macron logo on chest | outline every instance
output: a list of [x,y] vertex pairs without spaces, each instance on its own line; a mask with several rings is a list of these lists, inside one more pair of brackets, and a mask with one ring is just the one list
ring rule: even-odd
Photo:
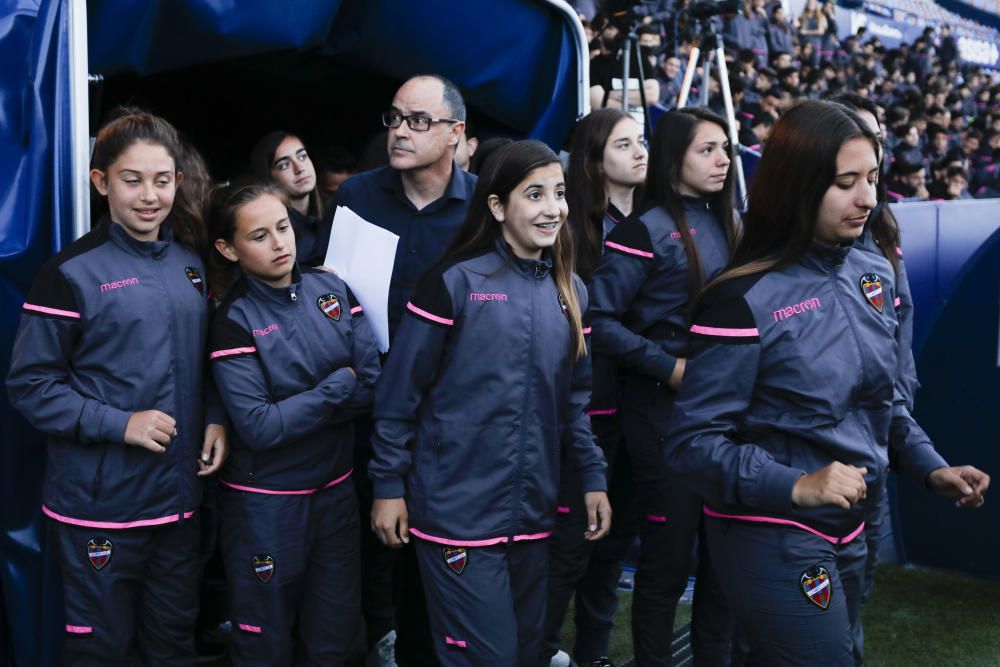
[[807,311],[821,308],[821,303],[820,299],[814,297],[792,305],[772,311],[774,320],[776,322],[789,318]]
[[475,302],[495,301],[508,302],[508,295],[505,293],[490,293],[470,292],[469,296],[469,300]]
[[260,337],[269,335],[271,333],[280,329],[279,325],[275,323],[267,326],[262,329],[252,329],[252,333],[253,337]]
[[138,277],[132,277],[121,280],[113,281],[100,284],[100,292],[107,292],[125,287],[137,285],[140,283]]

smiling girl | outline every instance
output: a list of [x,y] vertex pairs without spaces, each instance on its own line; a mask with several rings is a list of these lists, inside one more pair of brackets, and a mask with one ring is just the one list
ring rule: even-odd
[[226,456],[224,414],[204,401],[202,377],[208,307],[200,253],[204,232],[183,187],[182,147],[171,124],[148,113],[125,110],[97,133],[90,172],[95,208],[101,213],[93,230],[45,263],[27,298],[13,352],[8,388],[13,405],[49,437],[42,511],[51,519],[49,542],[58,553],[63,575],[66,628],[65,664],[191,664],[195,658],[193,636],[200,569],[198,514],[202,491],[200,477],[217,471]]
[[353,471],[353,416],[370,408],[379,366],[377,348],[362,309],[347,285],[333,273],[297,268],[294,234],[278,189],[272,186],[233,184],[214,193],[209,217],[217,256],[239,267],[240,278],[228,291],[211,325],[210,356],[213,374],[234,427],[232,455],[220,474],[221,547],[226,570],[234,629],[231,652],[233,665],[252,665],[345,664],[354,638],[360,610],[358,513],[353,486],[347,482]]
[[586,306],[586,291],[572,272],[573,239],[564,227],[567,211],[562,169],[555,154],[541,142],[521,141],[499,148],[484,167],[464,223],[442,261],[423,276],[411,301],[376,392],[374,458],[368,470],[376,488],[371,525],[385,545],[399,546],[414,536],[437,656],[442,665],[536,665],[541,647],[547,590],[547,543],[556,519],[560,448],[566,448],[582,483],[588,518],[587,538],[603,538],[610,526],[603,457],[595,445],[585,410],[589,397],[590,369],[582,314]]

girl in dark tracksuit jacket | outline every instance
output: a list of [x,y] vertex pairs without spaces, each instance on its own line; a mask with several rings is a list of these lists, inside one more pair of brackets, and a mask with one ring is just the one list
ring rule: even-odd
[[442,262],[425,274],[413,295],[376,392],[374,458],[368,470],[374,484],[373,529],[390,547],[415,537],[437,656],[442,665],[536,666],[540,653],[546,594],[547,547],[545,540],[555,528],[560,447],[569,451],[588,506],[587,537],[598,540],[609,528],[604,459],[593,440],[585,411],[589,398],[590,369],[581,314],[587,297],[581,281],[572,274],[572,239],[562,228],[566,215],[562,171],[556,155],[541,142],[527,141],[504,145],[484,166],[465,222]]
[[57,551],[63,575],[66,636],[64,665],[189,665],[195,660],[193,633],[198,601],[199,533],[195,511],[202,498],[200,475],[211,474],[222,464],[226,450],[222,411],[211,402],[206,404],[202,379],[208,303],[200,254],[204,233],[182,186],[181,144],[172,125],[150,114],[126,110],[97,133],[90,176],[103,212],[93,230],[45,263],[24,304],[7,383],[11,402],[38,428],[49,435],[42,511],[51,519],[49,543]]
[[[681,384],[690,341],[686,332],[690,295],[707,279],[719,273],[727,261],[736,233],[732,209],[732,177],[725,121],[710,111],[695,108],[671,112],[662,119],[653,137],[645,196],[646,210],[618,226],[607,236],[605,252],[591,281],[591,308],[595,352],[616,359],[621,375],[620,407],[633,473],[641,547],[634,592],[632,629],[638,665],[670,665],[671,641],[676,604],[686,588],[701,514],[701,500],[668,474],[661,454],[677,389]],[[711,570],[701,557],[694,629],[695,660],[711,664],[725,660],[729,652],[729,619],[717,596],[711,597]]]
[[859,614],[866,546],[861,536],[881,494],[888,467],[915,475],[936,492],[957,498],[959,507],[979,507],[990,477],[970,466],[949,468],[909,413],[902,370],[897,298],[891,251],[873,252],[858,242],[875,201],[879,143],[859,116],[839,105],[809,101],[787,113],[775,126],[751,189],[744,233],[731,265],[701,296],[691,328],[699,346],[687,370],[666,452],[669,466],[705,499],[706,531],[714,564],[738,624],[749,641],[754,665],[859,665],[862,661]]
[[293,626],[297,628],[294,664],[343,665],[354,641],[360,610],[359,524],[353,485],[346,483],[352,472],[354,415],[370,408],[379,365],[376,344],[361,307],[345,283],[333,273],[309,269],[300,271],[295,264],[295,237],[278,190],[272,186],[236,184],[214,194],[211,217],[217,252],[243,269],[238,282],[229,290],[211,324],[209,352],[213,374],[234,428],[232,454],[220,474],[221,547],[227,574],[233,629],[231,657],[235,665],[279,666],[293,664]]
[[[605,355],[592,355],[593,387],[588,413],[592,429],[608,463],[609,495],[617,517],[609,538],[596,543],[584,539],[587,519],[580,482],[567,451],[562,452],[558,519],[549,550],[549,594],[542,661],[544,665],[559,651],[561,630],[570,600],[575,598],[575,642],[572,648],[573,660],[586,667],[608,658],[610,638],[618,602],[617,587],[625,554],[635,539],[635,525],[627,508],[631,501],[631,475],[627,458],[623,462],[622,427],[617,410],[617,369],[613,360]],[[631,213],[645,179],[648,155],[641,125],[621,109],[607,108],[591,112],[574,129],[567,179],[568,224],[573,228],[577,253],[577,274],[588,282],[601,256],[606,236]]]

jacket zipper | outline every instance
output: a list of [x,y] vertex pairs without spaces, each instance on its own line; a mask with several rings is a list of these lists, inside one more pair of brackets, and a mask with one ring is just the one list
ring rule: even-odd
[[510,543],[514,542],[520,516],[520,499],[522,490],[524,462],[525,434],[525,428],[524,417],[528,412],[530,400],[533,356],[536,291],[543,271],[541,266],[536,265],[530,283],[531,305],[528,326],[528,345],[525,357],[525,382],[524,397],[521,414],[520,433],[518,449],[518,464],[516,482],[514,486],[514,512],[510,538]]
[[[179,398],[183,395],[181,374],[183,370],[182,355],[177,339],[178,334],[177,311],[171,290],[167,286],[167,279],[163,269],[163,263],[170,248],[159,255],[152,258],[160,277],[159,286],[164,293],[170,313],[169,327],[171,344],[175,361],[174,376],[174,406],[175,418],[180,425],[186,423],[193,427],[192,420],[187,420],[180,413],[182,409],[182,402]],[[183,475],[178,474],[181,465],[179,461],[174,460],[172,466],[179,490],[177,514],[182,517],[187,508],[183,504],[188,501]],[[183,437],[178,428],[178,438]],[[168,447],[169,452],[173,451],[175,447]],[[200,442],[195,434],[195,443]]]
[[[861,369],[861,387],[868,382],[869,375],[857,327],[852,315],[845,306],[839,290],[839,283],[837,279],[840,268],[832,272],[833,292],[843,312],[848,323],[858,356]],[[869,451],[874,454],[874,460],[878,461],[878,454],[874,447],[874,440],[859,421],[856,409],[852,406],[847,411],[845,416],[853,420],[854,426],[862,436]]]
[[[251,452],[251,462],[250,469],[247,475],[247,482],[252,484],[255,480],[256,454],[255,452]],[[288,297],[293,306],[297,303],[298,299],[296,291],[290,287],[288,291]],[[298,314],[297,308],[293,312],[297,320]]]

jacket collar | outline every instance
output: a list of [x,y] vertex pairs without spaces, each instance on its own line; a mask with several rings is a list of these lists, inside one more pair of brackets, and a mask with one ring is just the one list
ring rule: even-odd
[[132,254],[148,257],[159,258],[164,255],[174,237],[172,230],[168,224],[160,225],[159,239],[152,241],[140,241],[131,236],[122,225],[108,218],[106,220],[109,236],[114,243]]
[[292,282],[286,287],[273,287],[258,279],[244,273],[243,278],[248,286],[248,290],[256,296],[268,302],[280,305],[288,305],[297,301],[300,297],[299,293],[302,280],[297,262],[292,271]]
[[551,272],[553,265],[550,249],[544,250],[541,259],[525,259],[517,256],[505,239],[501,237],[496,240],[496,249],[499,255],[505,259],[507,263],[513,266],[524,276],[539,279],[545,278]]
[[697,196],[682,195],[683,204],[686,211],[711,211],[710,201],[707,197]]
[[814,269],[825,273],[835,270],[843,264],[845,259],[854,246],[854,243],[842,244],[831,246],[812,240],[803,258],[803,264]]

